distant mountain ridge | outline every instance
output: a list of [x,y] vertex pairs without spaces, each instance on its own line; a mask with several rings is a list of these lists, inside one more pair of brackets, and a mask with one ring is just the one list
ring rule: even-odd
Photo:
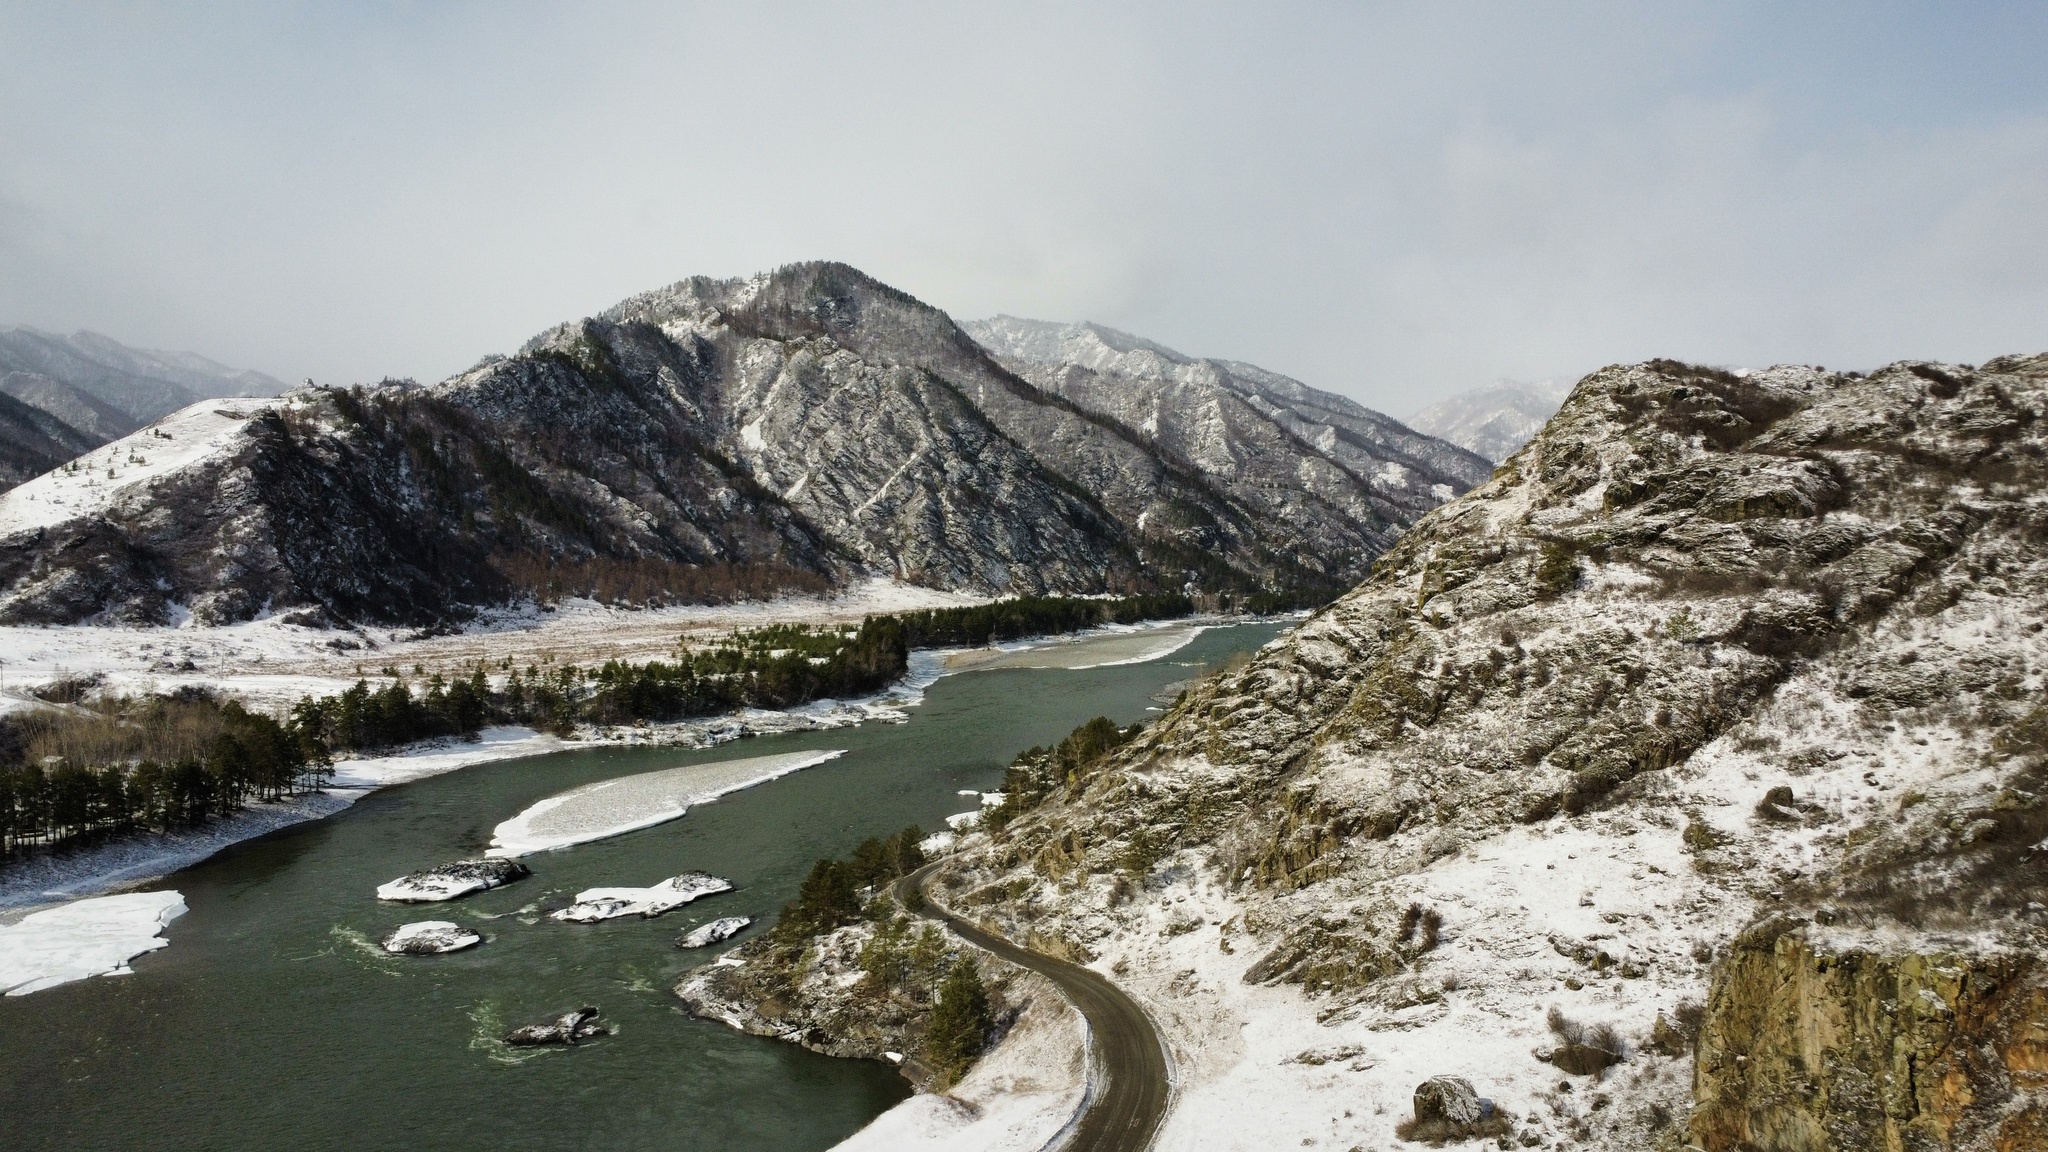
[[195,353],[136,349],[95,332],[81,331],[65,336],[26,327],[0,328],[0,389],[16,395],[14,380],[17,376],[39,377],[69,386],[128,416],[139,426],[207,398],[277,396],[287,389],[287,384],[260,372],[230,368]]
[[1459,445],[1494,463],[1504,462],[1537,434],[1562,405],[1570,390],[1570,385],[1559,381],[1524,383],[1505,382],[1460,393],[1415,413],[1408,422],[1417,430]]
[[1191,357],[1151,341],[1093,323],[1062,324],[1001,315],[962,326],[1006,367],[1047,392],[1118,420],[1269,516],[1316,520],[1331,516],[1403,522],[1488,477],[1491,463],[1349,400],[1244,362]]
[[17,412],[0,413],[0,491],[68,461],[80,453],[126,435],[170,413],[207,398],[273,396],[285,391],[284,383],[261,373],[229,368],[197,354],[136,349],[97,333],[82,331],[64,336],[25,327],[0,328],[0,393],[43,415],[31,419]]
[[[493,357],[439,384],[298,390],[280,401],[193,405],[162,428],[106,447],[78,472],[40,478],[0,500],[0,620],[163,619],[184,607],[202,622],[243,619],[259,611],[314,608],[329,618],[428,622],[544,588],[574,587],[592,571],[720,568],[753,583],[884,575],[927,586],[990,593],[1071,593],[1166,588],[1221,592],[1348,587],[1420,512],[1465,489],[1482,465],[1458,450],[1292,381],[1237,365],[1231,375],[1260,383],[1209,393],[1232,432],[1213,444],[1180,434],[1177,416],[1147,431],[1130,423],[1115,388],[1048,390],[1000,361],[942,312],[842,264],[813,263],[739,280],[686,279],[537,336],[512,357]],[[1257,442],[1280,456],[1224,468],[1214,452]]]

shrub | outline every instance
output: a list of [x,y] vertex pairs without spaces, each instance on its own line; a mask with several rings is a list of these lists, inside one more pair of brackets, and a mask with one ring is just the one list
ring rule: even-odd
[[1550,1030],[1559,1037],[1561,1044],[1549,1057],[1549,1062],[1568,1074],[1599,1076],[1607,1068],[1626,1059],[1625,1042],[1611,1024],[1604,1023],[1588,1026],[1568,1018],[1554,1005],[1547,1011],[1546,1022]]

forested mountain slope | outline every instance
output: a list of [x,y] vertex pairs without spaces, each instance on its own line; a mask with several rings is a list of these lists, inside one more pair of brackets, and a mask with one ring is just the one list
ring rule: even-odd
[[804,264],[743,280],[690,279],[540,335],[521,349],[435,385],[299,391],[281,401],[199,405],[115,445],[75,476],[44,478],[0,502],[0,619],[164,618],[182,606],[204,621],[241,619],[260,609],[314,608],[327,617],[428,621],[525,593],[700,585],[715,570],[716,593],[816,586],[874,573],[934,587],[994,593],[1097,592],[1159,588],[1225,592],[1326,588],[1351,582],[1418,512],[1458,491],[1468,473],[1438,477],[1393,499],[1355,499],[1320,486],[1327,457],[1292,446],[1258,494],[1219,478],[1105,412],[1040,389],[1002,366],[945,315],[842,264]]
[[[2048,1126],[2036,1037],[2048,1030],[2048,975],[2041,972],[2048,823],[2048,638],[2048,355],[1969,366],[1906,362],[1866,375],[1787,366],[1740,376],[1666,361],[1605,369],[1582,380],[1555,419],[1491,481],[1425,518],[1375,565],[1373,578],[1240,667],[1205,680],[1129,746],[1099,762],[1020,761],[992,837],[968,848],[956,900],[1022,938],[1093,959],[1150,1002],[1173,1044],[1183,1082],[1160,1147],[1387,1146],[1417,1084],[1437,1074],[1464,1076],[1509,1115],[1519,1143],[1627,1148],[2025,1147]],[[1250,1116],[1226,1106],[1248,1098],[1295,1102]]]

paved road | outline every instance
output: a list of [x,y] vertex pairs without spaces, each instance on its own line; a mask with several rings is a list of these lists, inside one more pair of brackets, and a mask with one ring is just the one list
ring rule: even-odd
[[[1103,1079],[1098,1096],[1092,1101],[1060,1152],[1143,1152],[1148,1148],[1167,1107],[1169,1092],[1167,1066],[1160,1037],[1148,1016],[1133,1000],[1100,975],[1088,969],[1016,945],[961,918],[926,897],[920,914],[939,920],[968,941],[1012,963],[1035,971],[1050,979],[1087,1019]],[[896,883],[896,901],[908,910],[912,887],[922,893],[936,865],[929,865]]]

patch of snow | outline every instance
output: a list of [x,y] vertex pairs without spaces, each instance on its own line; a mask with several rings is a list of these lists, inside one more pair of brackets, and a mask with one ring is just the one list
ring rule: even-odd
[[127,974],[131,959],[170,944],[158,934],[164,926],[187,910],[180,893],[173,890],[100,897],[32,913],[13,925],[0,926],[0,988],[7,996],[19,996],[92,976]]
[[[1089,1033],[1085,1021],[1043,978],[1032,976],[1019,984],[1032,990],[1029,1002],[1013,1027],[949,1093],[911,1096],[835,1147],[834,1152],[1030,1152],[1055,1147],[1077,1121],[1092,1094]],[[900,1054],[884,1053],[894,1062],[900,1062]]]
[[496,827],[487,856],[511,857],[598,840],[657,825],[684,816],[690,807],[840,757],[846,750],[820,750],[701,764],[631,775],[592,783],[539,801]]

